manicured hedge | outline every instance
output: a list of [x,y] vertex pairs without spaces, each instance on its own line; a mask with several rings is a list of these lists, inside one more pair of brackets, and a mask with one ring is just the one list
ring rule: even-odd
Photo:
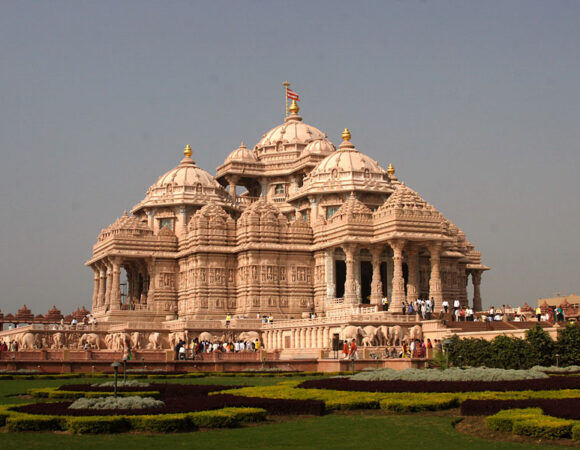
[[564,398],[562,399],[536,399],[514,400],[466,400],[461,403],[461,414],[465,416],[484,415],[486,416],[494,414],[502,410],[518,408],[526,408],[537,407],[541,408],[546,415],[567,419],[571,419],[580,420],[580,399],[576,398]]
[[432,411],[442,410],[454,408],[458,406],[459,402],[458,398],[450,394],[429,394],[428,396],[422,397],[417,396],[407,399],[386,399],[381,401],[380,404],[381,409],[393,412],[409,412]]
[[557,439],[571,437],[571,431],[572,427],[575,423],[574,421],[546,416],[537,416],[515,421],[513,425],[513,433],[519,435],[524,435],[539,438]]
[[[28,389],[26,394],[39,398],[62,399],[77,399],[83,397],[92,398],[108,396],[113,396],[115,392],[109,391],[65,391],[54,388],[40,388],[36,389]],[[159,391],[138,391],[140,390],[133,391],[119,390],[117,394],[119,396],[136,396],[153,397],[157,398],[160,394]]]
[[537,438],[545,438],[552,439],[569,438],[573,436],[573,427],[579,425],[578,421],[564,419],[543,415],[541,408],[530,408],[526,409],[517,409],[503,410],[492,416],[486,417],[486,423],[488,428],[499,431],[511,431],[515,434],[529,436]]
[[216,428],[237,427],[242,423],[264,421],[267,414],[266,410],[255,408],[226,408],[210,411],[204,411],[192,413],[132,416],[110,415],[72,417],[68,416],[45,416],[22,413],[17,411],[17,406],[3,408],[7,413],[6,425],[7,430],[12,432],[25,431],[64,431],[68,430],[78,434],[118,433],[132,430],[163,433],[193,431],[200,427],[207,428]]
[[542,410],[539,408],[529,408],[525,409],[517,409],[503,410],[494,415],[486,417],[486,424],[488,428],[497,431],[513,431],[513,426],[515,421],[530,417],[536,417],[542,415]]
[[572,428],[572,439],[576,440],[580,440],[580,424],[575,424]]
[[74,417],[66,419],[66,428],[76,434],[90,434],[113,433],[118,433],[128,431],[131,429],[131,423],[126,417],[116,416],[108,416],[104,417]]

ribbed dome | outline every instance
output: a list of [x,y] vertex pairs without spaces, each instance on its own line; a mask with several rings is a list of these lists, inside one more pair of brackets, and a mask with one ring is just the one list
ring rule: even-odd
[[186,146],[185,156],[177,167],[165,173],[148,189],[144,200],[134,207],[133,213],[145,207],[166,205],[187,204],[205,204],[212,198],[218,200],[222,200],[228,196],[222,186],[218,183],[214,177],[204,170],[198,167],[191,157],[191,149]]
[[170,192],[183,187],[195,187],[200,184],[203,187],[220,188],[219,184],[212,175],[197,166],[191,157],[185,157],[177,167],[167,172],[158,179],[150,188],[148,193],[153,195],[158,194],[160,190],[164,193],[166,191]]
[[249,162],[257,162],[257,158],[254,152],[248,149],[242,141],[240,146],[229,154],[225,161],[226,162],[230,161]]
[[309,154],[321,154],[323,155],[328,154],[336,150],[333,144],[327,139],[318,139],[311,142],[306,146],[302,152],[301,156],[305,156]]
[[302,122],[302,117],[297,114],[290,114],[286,119],[284,123],[272,129],[264,134],[262,138],[255,147],[255,149],[262,149],[266,147],[276,146],[280,143],[285,144],[293,144],[297,143],[306,145],[314,140],[323,139],[327,137],[325,133],[312,126]]
[[359,173],[367,178],[372,175],[383,178],[386,173],[375,160],[359,152],[349,141],[345,141],[340,146],[338,150],[321,161],[313,171],[311,175],[312,178],[325,175],[337,175],[340,173]]

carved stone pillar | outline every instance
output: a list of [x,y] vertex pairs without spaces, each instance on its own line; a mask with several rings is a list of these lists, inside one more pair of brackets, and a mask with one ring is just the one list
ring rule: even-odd
[[320,348],[318,349],[324,348],[323,332],[323,328],[322,327],[318,327],[317,330],[317,344],[316,348]]
[[185,236],[187,233],[187,209],[184,207],[180,207],[178,210],[180,217],[180,228],[179,232],[181,236]]
[[113,270],[112,266],[108,263],[106,263],[107,268],[106,273],[106,285],[105,302],[105,306],[109,309],[110,309],[111,301],[111,296],[113,285]]
[[319,213],[319,200],[321,200],[317,197],[311,198],[309,196],[310,208],[310,223],[312,224],[316,223]]
[[153,259],[147,263],[147,269],[149,276],[149,283],[147,297],[148,308],[150,309],[154,307],[155,294],[156,286],[156,273],[155,260]]
[[154,229],[154,211],[152,210],[146,210],[147,219],[148,225],[149,228]]
[[345,288],[344,303],[347,304],[354,305],[358,304],[358,294],[356,291],[355,268],[355,261],[356,245],[352,244],[344,244],[342,247],[344,251],[346,256],[345,260],[346,264],[346,275]]
[[92,300],[92,307],[93,311],[97,306],[98,304],[99,284],[99,280],[100,280],[98,267],[94,266],[91,266],[94,272],[94,286]]
[[312,348],[312,329],[310,328],[308,328],[306,329],[305,330],[306,335],[305,340],[306,338],[305,344],[305,348]]
[[434,242],[429,245],[431,271],[429,285],[429,298],[433,298],[435,302],[435,311],[439,311],[442,306],[443,297],[442,290],[442,286],[440,274],[440,264],[441,242]]
[[407,295],[407,302],[414,302],[418,298],[419,292],[418,260],[418,253],[419,249],[416,245],[409,243],[406,248],[407,258],[408,272]]
[[370,251],[372,258],[372,267],[373,269],[371,287],[371,304],[377,305],[381,305],[382,293],[381,270],[381,257],[383,249],[383,245],[378,245],[371,248]]
[[402,264],[403,262],[403,257],[402,253],[406,243],[406,241],[401,239],[396,239],[388,242],[393,250],[393,264],[394,268],[393,272],[392,291],[392,296],[389,309],[395,312],[400,312],[402,303],[405,299],[405,289]]
[[105,266],[99,264],[99,277],[98,298],[97,302],[99,307],[103,307],[105,304],[106,287],[107,271]]
[[291,329],[290,332],[290,348],[295,348],[295,329]]
[[326,252],[325,277],[326,275],[326,298],[327,302],[331,302],[336,296],[335,268],[334,249],[327,249]]
[[112,261],[112,281],[110,303],[110,310],[120,309],[121,300],[120,281],[120,269],[121,269],[119,260],[115,258]]
[[299,348],[303,349],[306,348],[306,330],[305,328],[301,328],[300,331],[300,343]]
[[329,340],[329,327],[324,327],[323,332],[322,343],[321,348],[327,348],[331,347]]
[[471,271],[474,292],[473,297],[473,307],[474,311],[482,311],[482,301],[481,297],[480,288],[482,272],[477,270]]

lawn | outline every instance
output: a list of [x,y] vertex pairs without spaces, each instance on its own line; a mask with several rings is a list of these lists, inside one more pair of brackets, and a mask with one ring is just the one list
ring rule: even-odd
[[[349,414],[331,414],[323,417],[293,418],[286,421],[234,429],[226,429],[167,435],[132,434],[79,436],[60,433],[0,433],[0,446],[1,450],[12,449],[57,448],[61,450],[70,448],[87,450],[116,447],[126,449],[185,448],[216,449],[255,449],[259,448],[280,449],[347,449],[364,447],[376,449],[393,448],[466,449],[488,449],[565,448],[561,446],[536,445],[491,441],[465,435],[454,429],[453,424],[456,418],[448,416],[428,415],[385,415],[377,411],[367,414],[360,412]],[[71,380],[0,380],[0,403],[17,403],[31,400],[11,398],[5,396],[25,392],[27,388],[57,386],[67,383]],[[236,385],[269,385],[279,383],[280,378],[242,377],[207,377],[198,379],[180,379],[174,381],[181,383]],[[81,379],[83,383],[103,382],[103,379]],[[286,380],[304,380],[304,377],[290,377]]]

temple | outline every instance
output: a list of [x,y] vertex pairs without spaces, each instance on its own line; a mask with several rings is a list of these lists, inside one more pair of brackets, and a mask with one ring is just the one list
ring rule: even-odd
[[481,310],[480,282],[482,273],[489,268],[481,264],[481,256],[461,230],[397,177],[392,164],[386,169],[356,148],[347,129],[342,133],[342,141],[337,149],[324,132],[304,122],[294,101],[283,123],[268,131],[251,150],[242,144],[228,155],[213,176],[195,164],[189,144],[179,165],[163,175],[148,189],[144,199],[99,234],[91,259],[86,264],[95,272],[91,312],[100,321],[146,321],[223,319],[227,313],[239,318],[272,315],[278,319],[298,319],[315,314],[319,316],[359,306],[379,306],[383,297],[390,299],[390,311],[399,311],[403,301],[433,298],[436,312],[441,309],[443,299],[468,303],[467,284],[470,275],[473,283],[473,309]]

